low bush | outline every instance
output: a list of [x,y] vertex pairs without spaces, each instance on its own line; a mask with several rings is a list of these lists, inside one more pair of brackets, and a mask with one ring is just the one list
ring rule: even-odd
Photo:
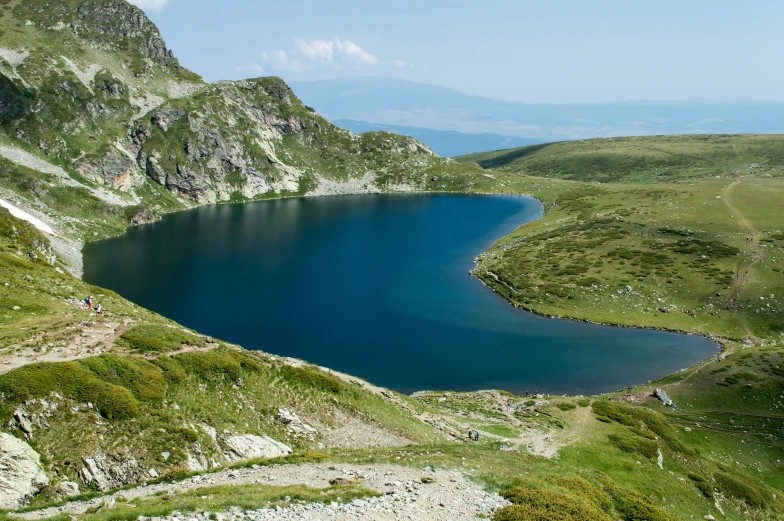
[[343,388],[342,383],[335,377],[313,368],[287,366],[283,366],[279,369],[285,380],[294,386],[310,388],[332,393],[339,393]]
[[616,496],[615,506],[616,510],[620,513],[624,521],[677,521],[674,517],[656,505],[647,498],[637,493],[623,489],[615,489],[618,493]]
[[240,378],[242,370],[242,365],[232,353],[227,350],[217,349],[207,352],[199,352],[183,353],[172,358],[184,369],[186,373],[196,376],[204,380],[212,381],[224,379],[235,380]]
[[577,400],[577,405],[579,405],[581,407],[587,407],[591,405],[591,403],[590,399],[586,398],[582,398]]
[[204,343],[199,337],[176,328],[157,325],[141,325],[136,326],[122,334],[118,339],[116,343],[121,346],[130,348],[141,353],[164,353],[179,349],[185,345],[203,345]]
[[688,477],[702,493],[705,497],[709,498],[713,498],[714,494],[714,488],[703,476],[689,472]]
[[618,448],[623,451],[629,453],[637,453],[647,458],[652,459],[657,457],[659,447],[656,441],[637,436],[623,436],[614,434],[609,436],[610,441]]
[[645,409],[627,406],[619,403],[603,400],[592,403],[592,409],[598,420],[606,422],[615,422],[638,429],[642,426],[648,429],[662,440],[670,450],[695,457],[699,453],[695,450],[687,447],[679,440],[676,429],[668,423],[664,415]]
[[164,378],[167,382],[174,383],[178,382],[185,378],[186,374],[182,367],[171,357],[164,355],[152,360],[152,363],[158,367],[162,371]]
[[560,410],[564,411],[568,411],[576,409],[576,405],[570,402],[562,402],[557,404],[557,406]]
[[578,497],[549,491],[515,487],[502,492],[502,496],[514,504],[497,510],[494,516],[495,521],[539,521],[543,520],[554,521],[611,521],[611,517],[593,504],[585,501]]
[[103,381],[126,388],[132,392],[135,398],[141,401],[159,403],[163,400],[165,392],[164,376],[160,368],[144,359],[132,356],[121,357],[114,355],[104,355],[97,357],[84,359],[79,362],[96,375]]
[[84,403],[92,403],[101,415],[110,419],[124,419],[138,416],[140,411],[138,403],[129,389],[100,379],[86,367],[76,362],[62,362],[60,363],[42,363],[25,366],[0,376],[0,392],[5,398],[6,404],[12,406],[34,398],[47,398],[52,392],[57,392],[68,398]]
[[559,486],[577,495],[605,512],[610,512],[612,508],[612,501],[600,488],[583,478],[575,476],[565,476],[557,479],[555,483]]
[[716,488],[727,496],[735,498],[743,501],[749,505],[756,508],[764,508],[766,504],[770,499],[770,495],[764,484],[748,476],[739,477],[726,472],[716,472],[714,476],[716,481]]

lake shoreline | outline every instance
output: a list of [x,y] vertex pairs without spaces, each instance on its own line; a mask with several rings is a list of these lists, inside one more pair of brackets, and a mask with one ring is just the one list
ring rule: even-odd
[[[464,277],[467,270],[465,268],[470,266],[471,261],[476,259],[476,255],[485,251],[493,244],[521,226],[536,221],[541,218],[542,206],[541,201],[523,194],[501,194],[469,192],[430,192],[416,192],[402,195],[414,196],[414,202],[419,195],[426,196],[455,196],[459,197],[470,196],[494,196],[502,198],[519,199],[527,199],[528,203],[522,203],[521,210],[527,213],[521,213],[516,219],[513,217],[506,217],[504,221],[500,221],[495,224],[488,223],[481,220],[473,222],[473,228],[479,230],[487,230],[486,234],[481,236],[482,238],[480,243],[469,246],[461,256],[461,260],[455,264],[452,270],[457,269],[460,273],[453,276]],[[557,377],[560,371],[575,371],[584,379],[584,383],[574,387],[587,387],[582,391],[565,389],[554,381],[553,383],[548,383],[547,380],[531,375],[526,376],[524,371],[520,375],[520,380],[513,382],[508,377],[508,371],[503,371],[499,373],[499,380],[497,385],[493,385],[493,388],[507,390],[511,389],[516,390],[524,389],[527,381],[534,382],[530,386],[536,386],[540,389],[550,390],[558,394],[562,394],[565,392],[569,394],[593,394],[605,392],[620,384],[613,382],[608,382],[610,386],[603,386],[601,382],[589,383],[593,377],[590,372],[585,370],[591,366],[583,365],[575,366],[575,361],[562,357],[563,363],[557,362],[559,355],[554,353],[554,360],[552,378],[564,378],[567,373]],[[648,339],[644,336],[639,338],[641,350],[637,356],[631,351],[626,351],[630,354],[620,356],[621,351],[618,351],[620,357],[617,359],[619,364],[628,363],[628,359],[637,359],[641,361],[637,367],[650,367],[653,372],[653,377],[658,378],[679,372],[684,367],[702,363],[706,359],[712,357],[715,349],[719,349],[719,346],[714,345],[715,339],[707,338],[711,343],[710,347],[703,345],[700,350],[710,350],[711,354],[695,362],[693,361],[702,355],[692,357],[692,361],[684,360],[685,363],[674,371],[661,367],[666,373],[656,371],[657,366],[666,365],[651,358],[652,352],[648,350],[652,345],[663,342],[666,347],[670,350],[670,356],[678,356],[676,351],[671,350],[677,349],[678,343],[672,341],[668,344],[666,340],[655,340],[653,336]],[[536,343],[531,344],[532,339],[535,343],[535,338],[546,338],[537,336],[550,331],[550,334],[556,334],[559,342],[566,340],[566,346],[572,343],[568,341],[569,335],[575,335],[575,330],[569,328],[562,330],[554,320],[559,319],[563,320],[563,317],[548,315],[523,308],[504,298],[504,305],[510,305],[517,310],[522,310],[534,317],[539,317],[554,322],[548,326],[532,325],[525,325],[525,322],[519,323],[516,318],[513,318],[516,329],[520,329],[528,331],[529,326],[532,327],[530,336],[527,332],[525,332],[521,338],[528,338],[531,340],[521,340],[528,343],[529,347],[526,349],[535,349]],[[489,385],[494,378],[491,371],[489,374],[479,375],[478,379],[474,382],[467,381],[462,381],[458,373],[457,377],[451,384],[444,379],[442,374],[440,385],[438,376],[429,383],[420,376],[418,384],[414,381],[407,382],[404,380],[396,382],[388,382],[390,388],[405,388],[413,392],[423,388],[444,387],[448,387],[453,385],[457,388],[473,389],[486,388],[490,388],[483,385],[481,381],[487,381]],[[230,334],[220,329],[211,328],[205,323],[203,332],[217,338],[224,338],[235,344],[242,345],[247,345],[249,350],[260,350],[268,351],[269,347],[260,346],[255,348],[255,343],[242,336],[251,334],[247,328],[245,332],[241,334]],[[510,314],[502,313],[498,315],[493,306],[488,307],[488,301],[484,301],[480,300],[477,309],[484,309],[490,322],[485,322],[484,319],[479,319],[479,322],[475,322],[469,327],[478,327],[482,330],[485,330],[484,324],[488,324],[490,328],[488,332],[495,331],[493,324],[496,318],[502,321],[498,323],[508,323]],[[328,355],[335,357],[332,365],[337,364],[340,371],[357,373],[369,381],[383,381],[384,377],[377,374],[373,376],[377,369],[370,368],[370,370],[366,371],[356,367],[352,370],[350,365],[341,365],[339,355]],[[296,349],[292,352],[281,351],[281,356],[290,356],[312,361],[321,365],[330,366],[330,359],[313,355]],[[184,324],[190,324],[192,325],[198,322],[193,322],[193,318],[188,319],[184,316],[164,307],[164,308],[159,307],[155,310],[163,316],[170,317]],[[613,364],[614,355],[610,354],[613,348],[609,346],[617,345],[611,341],[607,348],[601,348],[604,353],[596,360],[600,360],[604,357],[603,365]],[[479,277],[475,277],[486,287],[472,290],[474,294],[485,293],[488,289],[497,295],[492,295],[492,299],[504,297],[500,294]],[[661,328],[652,328],[628,326],[622,326],[628,330],[636,330],[641,331],[648,330],[679,334],[683,334],[683,332],[675,330],[669,330]],[[139,294],[135,295],[131,292],[129,296],[130,300],[136,302],[147,302],[146,307],[150,307],[150,301],[148,297],[143,297]],[[576,320],[570,319],[569,322],[580,322],[593,325],[609,327],[615,327],[620,326],[613,324],[604,324],[593,321],[585,320]],[[219,223],[222,221],[213,219],[214,214],[208,212],[200,217],[205,224],[211,222]],[[111,286],[107,280],[112,280],[104,278],[104,280],[94,279],[90,282],[100,285],[107,286],[112,289],[118,290],[118,288]],[[548,357],[546,356],[535,355],[543,360],[541,360],[539,371],[546,371],[544,367],[550,367],[549,362],[544,360]],[[635,342],[638,337],[625,334],[618,338],[618,342],[623,342],[622,338],[627,338],[626,342]],[[492,340],[497,348],[498,345],[513,347],[507,342],[514,342],[513,337],[509,337],[509,341],[502,341],[502,344],[498,344],[499,340]],[[291,199],[304,198],[300,196],[284,196],[286,197],[270,198],[269,201],[279,201],[283,199]],[[394,199],[395,192],[384,192],[381,194],[350,194],[353,195],[387,195],[392,196],[387,200]],[[587,340],[585,346],[597,345],[598,340],[591,335],[592,340]],[[222,212],[226,215],[245,215],[247,212],[232,211],[228,214]],[[109,252],[116,249],[117,245],[103,247],[105,252]],[[244,330],[241,321],[236,326],[238,332]],[[649,378],[643,374],[638,375],[644,378],[637,378],[634,382]],[[336,339],[339,335],[334,329],[330,334]],[[441,295],[442,291],[434,288],[433,290],[435,295]],[[393,215],[387,219],[395,222],[398,218]],[[216,205],[200,205],[192,209],[195,210],[203,206],[218,206]],[[99,264],[114,265],[114,263],[103,261]],[[175,295],[180,291],[173,290],[168,293]],[[267,224],[273,227],[269,229],[276,228],[281,225]],[[452,261],[448,261],[445,266],[453,266]],[[134,248],[133,244],[129,243],[124,246]],[[199,224],[198,228],[204,230],[203,224]],[[638,373],[642,372],[637,370],[631,372],[631,374]],[[426,368],[426,363],[423,361],[421,366]],[[490,333],[496,336],[491,338],[497,338],[498,333]],[[350,203],[349,207],[355,204],[364,204],[362,203]],[[294,345],[299,345],[294,337]],[[580,346],[582,341],[578,341],[576,345]],[[505,378],[510,380],[504,385]],[[472,203],[469,207],[478,207]],[[101,241],[94,241],[89,244],[94,244]],[[503,333],[516,335],[521,333]],[[577,339],[585,335],[578,334]],[[196,228],[188,228],[192,230],[191,235]],[[342,205],[347,203],[332,203]],[[478,206],[482,209],[484,203]],[[323,196],[316,196],[320,200]],[[182,212],[168,212],[173,214]],[[121,295],[126,291],[119,291]],[[590,353],[593,351],[585,351],[585,353]],[[495,229],[496,224],[500,229]],[[328,349],[328,344],[323,347]],[[684,354],[690,351],[683,351]],[[190,218],[185,220],[190,222]],[[612,333],[606,333],[605,334],[612,335]],[[447,336],[442,338],[451,338]],[[262,308],[258,308],[261,312]],[[513,356],[521,356],[517,354]],[[418,379],[414,376],[414,380]],[[194,219],[199,219],[194,216]]]

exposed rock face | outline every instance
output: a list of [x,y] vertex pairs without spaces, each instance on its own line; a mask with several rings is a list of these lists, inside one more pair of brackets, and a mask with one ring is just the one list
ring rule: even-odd
[[63,495],[67,497],[74,497],[80,493],[80,489],[78,483],[73,482],[69,481],[64,481],[59,484],[58,491]]
[[422,167],[436,156],[417,140],[387,134],[355,136],[338,129],[303,105],[285,83],[276,77],[234,82],[219,82],[193,96],[187,104],[173,100],[158,108],[143,125],[131,134],[141,149],[137,163],[150,177],[174,193],[198,202],[225,200],[237,194],[248,199],[271,191],[297,193],[313,189],[325,177],[321,169],[333,169],[337,161],[343,168],[340,173],[341,180],[367,177],[369,161],[382,169],[397,168],[406,160],[420,161],[411,168]]
[[86,162],[81,165],[79,169],[83,176],[100,184],[108,186],[115,189],[128,190],[136,186],[140,186],[143,181],[143,177],[137,172],[137,168],[134,160],[130,157],[116,149],[112,149],[102,158],[93,162]]
[[21,19],[38,20],[47,28],[60,29],[67,28],[83,38],[99,49],[110,50],[132,41],[134,46],[144,57],[165,65],[174,66],[179,65],[171,52],[167,49],[158,29],[147,17],[142,10],[122,0],[90,0],[76,1],[70,0],[54,2],[20,2],[15,12]]
[[297,414],[281,407],[278,412],[278,420],[285,425],[292,434],[297,437],[302,436],[312,438],[318,433],[316,429],[302,421]]
[[133,456],[126,454],[118,454],[111,456],[101,454],[91,458],[85,458],[83,462],[84,466],[79,473],[84,484],[95,483],[99,490],[107,490],[140,481],[147,473]]
[[35,451],[25,442],[5,433],[0,433],[0,509],[8,509],[17,508],[24,505],[26,501],[38,493],[41,489],[49,484],[49,478],[41,467],[39,454]]
[[132,223],[135,225],[146,224],[154,222],[157,220],[155,215],[147,208],[140,208],[133,213],[132,219]]
[[5,123],[10,120],[23,114],[27,111],[27,105],[24,96],[14,82],[4,75],[0,73],[0,123]]
[[181,197],[200,203],[252,199],[272,192],[280,194],[348,193],[408,190],[423,186],[431,176],[421,175],[443,161],[414,139],[383,132],[355,135],[334,126],[317,113],[304,105],[281,79],[272,77],[205,85],[196,74],[181,68],[144,12],[122,0],[27,0],[13,3],[11,19],[24,21],[24,33],[42,44],[31,49],[5,48],[19,44],[0,33],[0,47],[7,57],[0,64],[0,128],[5,140],[15,141],[58,164],[68,165],[60,183],[79,184],[67,176],[76,173],[101,186],[134,194],[120,199],[157,206],[156,198],[136,192],[150,180]]
[[291,454],[294,450],[286,445],[266,436],[262,437],[248,434],[231,436],[223,440],[223,444],[227,450],[223,453],[229,461],[237,461],[246,459],[265,458],[272,458],[284,456]]

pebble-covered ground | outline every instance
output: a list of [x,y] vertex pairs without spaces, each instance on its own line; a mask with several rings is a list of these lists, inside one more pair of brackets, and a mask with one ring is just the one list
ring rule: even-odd
[[327,488],[334,479],[357,480],[365,487],[383,494],[345,504],[293,503],[287,507],[276,506],[250,511],[234,510],[227,512],[175,513],[165,518],[141,519],[139,521],[206,521],[211,517],[220,521],[306,520],[344,520],[369,519],[386,521],[409,520],[459,521],[476,519],[478,515],[490,516],[493,510],[508,503],[496,493],[489,493],[457,471],[426,468],[419,469],[393,465],[303,464],[221,471],[217,473],[194,477],[180,483],[143,486],[87,501],[73,502],[65,505],[27,513],[19,517],[31,521],[61,514],[79,515],[103,503],[108,506],[121,497],[130,500],[152,496],[163,491],[174,493],[197,489],[202,487],[227,484],[242,485],[254,483],[283,486],[299,484],[317,488]]

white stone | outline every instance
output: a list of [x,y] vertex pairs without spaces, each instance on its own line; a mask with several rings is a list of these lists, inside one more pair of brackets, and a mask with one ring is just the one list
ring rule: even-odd
[[42,468],[40,461],[40,455],[36,452],[25,442],[6,433],[0,433],[0,509],[11,509],[20,507],[49,483],[49,478]]
[[293,451],[290,447],[284,444],[266,436],[262,437],[245,433],[244,435],[231,436],[225,439],[223,443],[227,450],[225,454],[230,461],[238,461],[244,459],[267,458],[272,458],[290,455]]

